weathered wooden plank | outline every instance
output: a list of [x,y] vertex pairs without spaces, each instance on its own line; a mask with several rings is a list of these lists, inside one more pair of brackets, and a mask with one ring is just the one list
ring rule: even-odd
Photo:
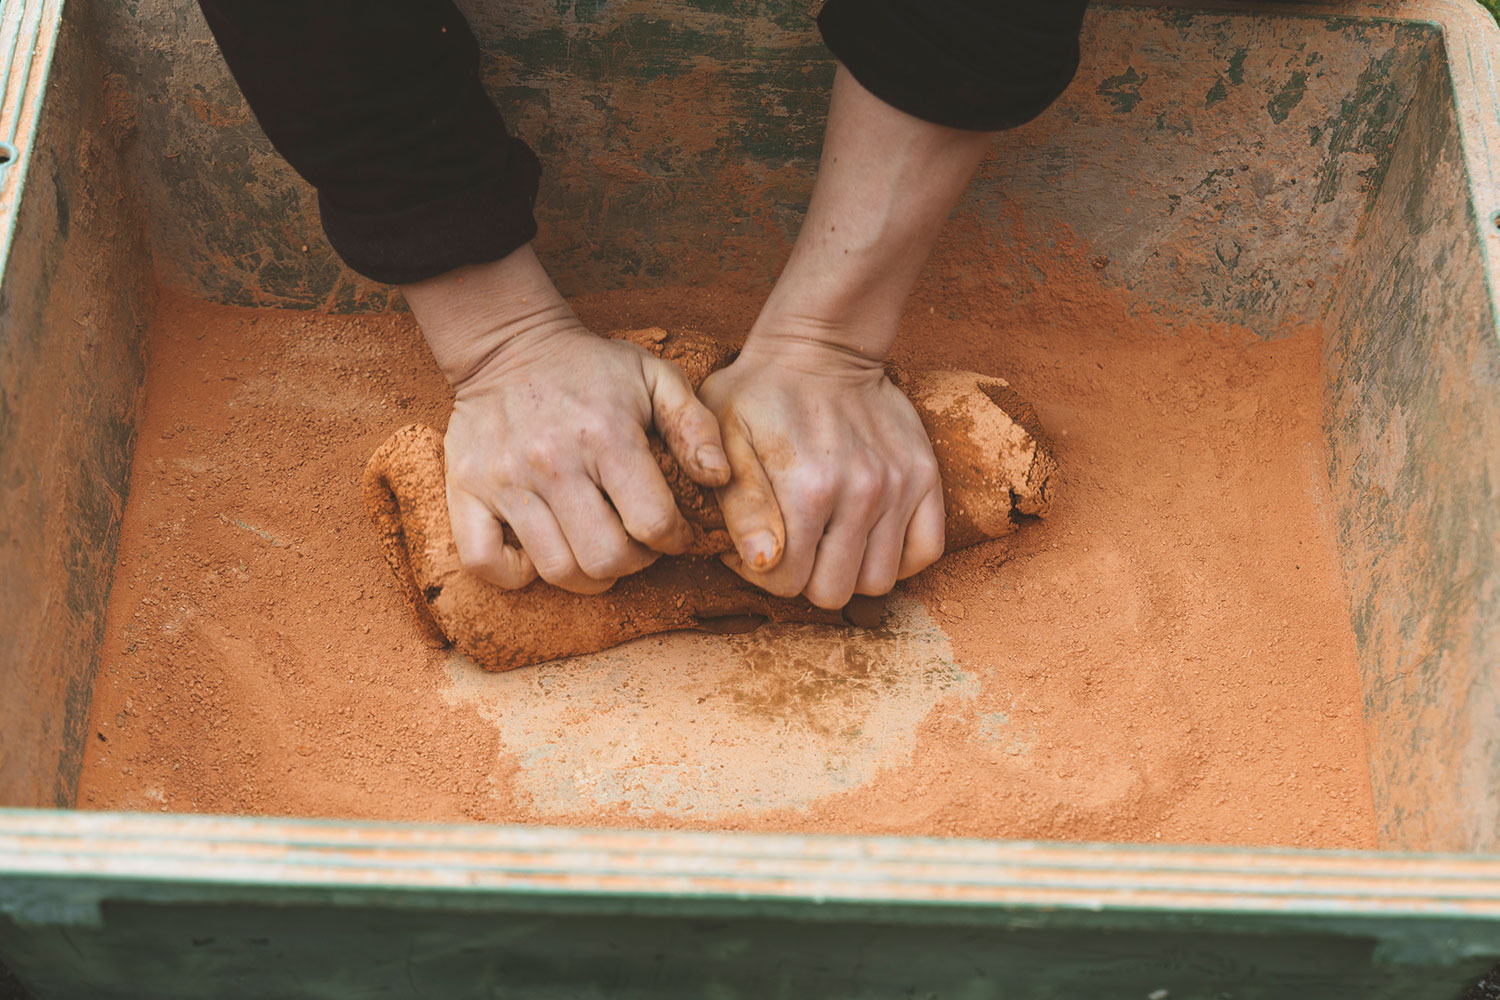
[[0,952],[38,996],[242,996],[773,997],[1264,998],[1268,1000],[1450,1000],[1500,954],[1500,859],[882,838],[738,835],[472,826],[414,826],[240,818],[0,811]]

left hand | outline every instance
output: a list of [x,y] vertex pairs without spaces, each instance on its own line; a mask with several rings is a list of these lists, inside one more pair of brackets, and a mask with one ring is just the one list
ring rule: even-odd
[[780,597],[802,594],[820,608],[841,609],[854,594],[880,595],[937,559],[944,549],[944,501],[932,447],[913,405],[886,377],[881,362],[813,337],[755,331],[734,363],[708,377],[698,395],[718,417],[731,473],[730,483],[718,490],[719,502],[737,551],[724,561],[745,579]]

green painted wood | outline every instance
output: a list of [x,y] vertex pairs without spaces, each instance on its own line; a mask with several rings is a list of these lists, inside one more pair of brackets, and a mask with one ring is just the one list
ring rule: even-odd
[[[468,828],[298,827],[267,819],[133,818],[130,838],[87,829],[96,818],[40,813],[2,821],[47,828],[0,846],[0,958],[42,996],[308,996],[1112,997],[1451,998],[1500,955],[1499,890],[1432,857],[1332,856],[1300,852],[1127,851],[1083,845],[969,845],[893,839],[781,840],[769,856],[744,857],[744,838],[640,833],[622,855],[576,831],[489,831],[526,859],[505,863],[462,843]],[[1048,116],[1006,138],[961,212],[993,240],[1012,239],[1008,210],[1081,234],[1112,261],[1108,275],[1150,298],[1187,301],[1273,337],[1283,324],[1331,318],[1329,435],[1367,687],[1386,842],[1409,848],[1494,849],[1500,710],[1495,710],[1493,499],[1495,231],[1485,225],[1500,196],[1485,148],[1500,148],[1493,97],[1478,93],[1495,35],[1469,36],[1455,0],[1256,7],[1255,12],[1103,5],[1090,15],[1079,82]],[[349,276],[320,240],[310,194],[264,143],[186,0],[74,0],[44,173],[29,187],[21,224],[36,249],[4,280],[0,418],[82,421],[39,480],[30,455],[4,443],[2,488],[64,483],[63,502],[2,504],[33,563],[61,555],[67,588],[5,614],[67,627],[60,674],[27,665],[5,688],[14,719],[62,719],[58,746],[19,766],[59,802],[70,799],[68,741],[83,710],[128,451],[144,278],[137,223],[120,184],[122,163],[146,209],[155,278],[221,301],[347,309],[390,308],[390,292]],[[808,190],[829,69],[801,0],[526,1],[475,9],[496,101],[552,166],[542,188],[543,249],[567,289],[696,280],[766,281],[779,266]],[[46,394],[30,376],[53,363],[69,374],[66,393]],[[448,845],[414,864],[402,837]],[[14,520],[15,511],[66,511],[67,522]],[[934,264],[961,276],[961,246]]]
[[1500,956],[1500,858],[1019,843],[908,838],[855,838],[375,823],[0,810],[0,957],[40,998],[59,997],[763,997],[1254,998],[1268,1000],[1451,1000]]
[[1029,926],[1002,927],[905,922],[898,912],[869,921],[831,908],[819,919],[766,917],[464,912],[426,910],[394,901],[381,905],[110,904],[99,929],[19,928],[0,918],[0,946],[38,998],[115,998],[414,997],[596,998],[600,1000],[869,998],[1003,998],[1014,1000],[1143,1000],[1151,996],[1200,1000],[1454,1000],[1491,962],[1471,958],[1440,966],[1387,965],[1375,960],[1375,941],[1369,936],[1260,931],[1251,919],[1226,929],[1185,926],[1163,915],[1142,930],[1077,927],[1063,915],[1032,915]]

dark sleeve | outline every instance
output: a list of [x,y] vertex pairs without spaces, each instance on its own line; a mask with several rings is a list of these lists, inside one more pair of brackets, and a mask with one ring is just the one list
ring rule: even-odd
[[827,46],[864,87],[887,103],[924,120],[956,128],[991,131],[1015,127],[1036,117],[1063,93],[1076,71],[1079,59],[1078,39],[1086,0],[827,0],[817,20]]
[[433,276],[464,264],[499,259],[533,238],[537,229],[532,212],[540,166],[530,148],[511,135],[481,86],[477,42],[460,12],[447,0],[200,0],[200,5],[230,69],[267,136],[298,173],[317,188],[323,226],[332,245],[352,269],[378,281],[402,284]]

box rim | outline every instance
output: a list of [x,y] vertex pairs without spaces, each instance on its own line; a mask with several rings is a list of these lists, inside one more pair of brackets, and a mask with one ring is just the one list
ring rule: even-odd
[[[75,882],[88,914],[117,889],[154,898],[173,885],[189,898],[201,887],[228,885],[341,890],[717,899],[736,906],[772,899],[796,904],[873,903],[1084,911],[1169,909],[1175,912],[1287,915],[1447,916],[1483,922],[1500,921],[1500,856],[1401,852],[955,840],[904,836],[828,836],[346,821],[0,808],[0,912],[29,920],[53,911],[39,905],[33,880]],[[1473,0],[1369,0],[1355,4],[1256,4],[1254,14],[1432,24],[1443,38],[1464,151],[1473,221],[1486,268],[1492,325],[1500,314],[1500,229],[1489,220],[1500,213],[1500,179],[1490,149],[1500,151],[1500,87],[1495,80],[1500,28]],[[17,17],[36,11],[36,34],[24,83],[40,75],[41,87],[22,86],[0,114],[36,126],[63,0],[28,0]],[[4,271],[34,135],[23,128],[17,156],[0,179],[0,271]],[[1106,3],[1101,6],[1249,15],[1243,4],[1165,0],[1159,3]],[[592,867],[558,869],[558,859],[592,859]]]

